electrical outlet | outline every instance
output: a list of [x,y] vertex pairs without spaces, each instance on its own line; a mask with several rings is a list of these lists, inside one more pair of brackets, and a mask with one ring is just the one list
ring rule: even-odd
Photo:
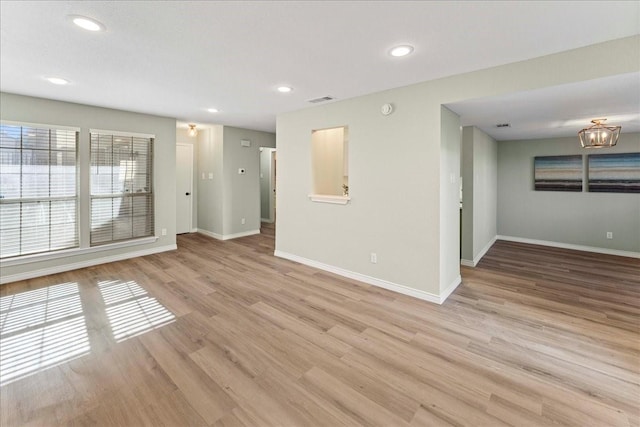
[[246,219],[245,218],[241,218],[241,224],[245,225],[244,224],[246,223]]
[[377,254],[375,253],[371,253],[370,256],[370,262],[376,264],[377,262]]
[[613,233],[611,232],[606,232],[606,238],[609,239],[613,239]]
[[165,228],[164,227],[161,231],[162,236],[166,236],[167,234],[167,229]]

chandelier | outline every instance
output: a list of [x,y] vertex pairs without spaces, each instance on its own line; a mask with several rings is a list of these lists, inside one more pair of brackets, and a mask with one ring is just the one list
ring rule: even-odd
[[583,148],[596,148],[611,147],[616,145],[621,130],[621,126],[605,126],[604,123],[607,119],[595,119],[590,121],[593,125],[578,132],[579,139]]

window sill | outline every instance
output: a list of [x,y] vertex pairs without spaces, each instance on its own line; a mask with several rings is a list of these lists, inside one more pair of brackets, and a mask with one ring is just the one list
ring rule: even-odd
[[138,239],[97,246],[86,248],[76,248],[57,251],[52,252],[21,256],[0,261],[0,267],[7,267],[26,264],[43,261],[92,253],[128,247],[153,243],[158,240],[158,236],[151,236]]
[[315,202],[324,203],[337,204],[346,205],[352,199],[348,196],[325,195],[313,194],[307,195],[311,201]]

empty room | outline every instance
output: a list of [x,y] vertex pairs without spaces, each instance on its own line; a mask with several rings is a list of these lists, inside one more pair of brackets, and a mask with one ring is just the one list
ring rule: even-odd
[[0,426],[288,426],[640,426],[640,3],[631,1],[0,1]]

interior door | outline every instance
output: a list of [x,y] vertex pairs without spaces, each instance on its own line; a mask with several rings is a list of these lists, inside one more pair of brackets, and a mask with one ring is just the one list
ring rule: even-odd
[[176,146],[176,234],[188,233],[192,231],[193,189],[193,145],[189,144],[182,144],[178,143]]

